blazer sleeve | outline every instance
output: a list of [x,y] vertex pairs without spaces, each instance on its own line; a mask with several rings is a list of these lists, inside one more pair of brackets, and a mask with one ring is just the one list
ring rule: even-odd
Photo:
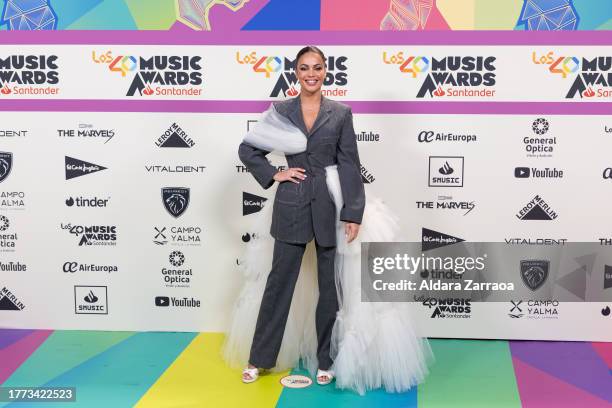
[[238,154],[240,159],[257,181],[264,189],[267,189],[273,185],[274,181],[273,177],[276,173],[277,169],[269,163],[266,157],[270,152],[252,146],[243,142],[239,145]]
[[338,169],[344,205],[340,212],[340,220],[343,221],[361,224],[362,219],[365,206],[365,193],[361,173],[361,166],[358,152],[356,136],[354,131],[352,111],[349,107],[346,113],[337,148]]

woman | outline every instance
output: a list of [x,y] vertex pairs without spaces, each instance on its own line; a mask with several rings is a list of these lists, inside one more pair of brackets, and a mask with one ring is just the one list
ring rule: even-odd
[[[269,206],[265,206],[259,214],[258,237],[247,248],[245,267],[247,280],[237,303],[224,351],[225,358],[231,365],[246,359],[245,349],[250,342],[247,367],[243,372],[243,382],[254,382],[263,368],[287,369],[302,361],[312,373],[317,366],[317,384],[328,384],[337,376],[336,385],[363,393],[367,389],[384,387],[391,391],[402,391],[422,380],[426,370],[427,344],[417,339],[405,314],[406,310],[398,305],[381,305],[361,302],[359,284],[360,250],[358,237],[364,212],[370,222],[364,238],[374,241],[390,241],[397,226],[393,217],[380,201],[369,201],[367,209],[350,107],[321,96],[321,88],[326,72],[324,54],[317,47],[306,47],[298,52],[295,62],[302,93],[296,98],[273,104],[256,126],[245,138],[239,149],[239,157],[264,189],[279,181],[271,215]],[[265,157],[273,150],[283,152],[289,165],[287,170],[277,172]],[[313,273],[315,269],[306,244],[314,238],[316,251],[316,279]],[[407,351],[412,354],[408,363],[402,359],[391,354]],[[271,240],[266,233],[266,222],[271,217],[270,234],[274,239],[272,252]],[[385,336],[376,335],[385,326]],[[254,310],[259,310],[254,324]]]

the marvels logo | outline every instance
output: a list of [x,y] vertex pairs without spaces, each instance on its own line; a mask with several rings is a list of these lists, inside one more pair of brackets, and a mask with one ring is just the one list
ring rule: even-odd
[[552,50],[545,54],[539,55],[534,51],[532,54],[532,63],[540,65],[548,65],[548,69],[552,74],[559,75],[564,79],[572,78],[573,80],[565,98],[572,99],[578,96],[581,98],[612,98],[612,56],[606,56],[587,57],[567,56],[556,56]]
[[451,210],[458,210],[462,211],[464,216],[470,213],[475,207],[475,201],[458,201],[449,196],[438,196],[437,201],[416,201],[416,207],[419,209],[428,209]]
[[552,220],[557,218],[558,214],[537,194],[533,199],[524,206],[516,215],[516,217],[522,220]]
[[108,169],[103,166],[87,162],[82,160],[67,156],[65,156],[65,174],[66,180],[72,179],[78,177],[91,174],[100,171]]
[[58,57],[55,55],[10,55],[8,56],[0,56],[0,95],[55,95],[59,93],[60,88],[52,85],[57,85],[59,82],[59,68],[57,63]]
[[174,123],[159,137],[155,143],[158,147],[169,148],[189,148],[194,147],[195,143],[191,137],[176,123]]
[[134,74],[126,95],[133,96],[137,93],[141,96],[199,96],[202,92],[203,76],[201,63],[202,57],[191,55],[167,55],[141,56],[125,55],[113,56],[111,50],[99,55],[92,51],[92,59],[95,63],[107,64],[110,71],[120,73],[122,77],[127,77],[129,72]]
[[17,311],[24,310],[25,306],[7,287],[3,287],[0,291],[0,310],[10,311]]
[[399,65],[400,72],[411,74],[412,78],[417,78],[420,74],[424,74],[424,79],[417,93],[416,98],[433,97],[485,97],[490,98],[495,96],[496,91],[495,87],[496,83],[495,65],[496,57],[492,56],[448,56],[439,58],[428,56],[417,56],[406,54],[402,51],[395,53],[388,53],[384,50],[382,56],[384,64]]
[[[296,72],[295,60],[282,56],[259,56],[256,51],[244,54],[237,50],[236,55],[236,60],[239,64],[250,65],[254,72],[264,74],[266,78],[275,78],[276,81],[269,97],[288,96],[296,96],[299,92],[299,83]],[[328,88],[322,89],[323,96],[347,96],[348,91],[346,88],[348,81],[348,69],[346,64],[348,59],[346,56],[328,56],[326,62],[327,72],[323,84]]]
[[69,139],[92,140],[96,139],[100,140],[104,140],[104,144],[110,141],[115,135],[115,129],[97,128],[90,124],[80,123],[76,129],[57,129],[58,136],[61,138]]
[[107,286],[74,286],[75,302],[75,314],[108,314],[108,305]]
[[79,246],[87,245],[89,246],[93,245],[100,246],[112,246],[116,245],[117,237],[117,227],[108,225],[98,226],[99,225],[91,226],[72,225],[71,223],[65,224],[61,223],[61,228],[79,237]]
[[158,245],[165,245],[169,243],[172,245],[181,246],[197,246],[201,245],[201,235],[202,231],[201,227],[195,226],[183,226],[179,227],[175,226],[169,227],[154,227],[154,235],[153,242]]
[[0,215],[0,252],[11,252],[15,251],[16,242],[18,238],[17,234],[8,232],[10,228],[11,224],[9,218],[3,215]]

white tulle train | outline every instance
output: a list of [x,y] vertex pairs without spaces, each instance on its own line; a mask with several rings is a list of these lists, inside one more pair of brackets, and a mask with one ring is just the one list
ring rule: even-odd
[[[381,387],[390,392],[402,392],[424,381],[433,357],[427,340],[418,336],[411,321],[407,303],[363,302],[361,290],[361,242],[381,242],[394,241],[398,230],[397,219],[382,201],[366,193],[366,205],[358,238],[348,245],[344,233],[344,222],[339,220],[339,210],[343,205],[340,183],[336,166],[328,166],[326,170],[326,181],[337,210],[336,218],[337,250],[335,262],[335,277],[340,309],[333,329],[331,344],[331,353],[334,363],[332,368],[336,375],[336,387],[353,390],[361,394]],[[272,263],[274,240],[269,233],[273,207],[268,200],[259,213],[254,214],[253,239],[248,243],[241,265],[244,276],[244,285],[235,304],[223,349],[223,357],[230,366],[241,369],[247,365],[260,305]],[[282,371],[296,367],[301,363],[314,376],[317,370],[315,316],[318,293],[314,240],[307,245],[293,297],[280,351],[274,371]],[[244,141],[263,149],[295,153],[306,149],[306,136],[271,107],[258,124],[257,131],[248,133]]]

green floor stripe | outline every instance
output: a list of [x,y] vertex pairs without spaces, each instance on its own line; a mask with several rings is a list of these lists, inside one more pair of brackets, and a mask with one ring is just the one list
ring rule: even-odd
[[492,408],[521,407],[508,341],[484,340],[457,340],[445,339],[430,341],[436,360],[425,383],[418,388],[418,408],[459,407],[474,408],[481,407]]

